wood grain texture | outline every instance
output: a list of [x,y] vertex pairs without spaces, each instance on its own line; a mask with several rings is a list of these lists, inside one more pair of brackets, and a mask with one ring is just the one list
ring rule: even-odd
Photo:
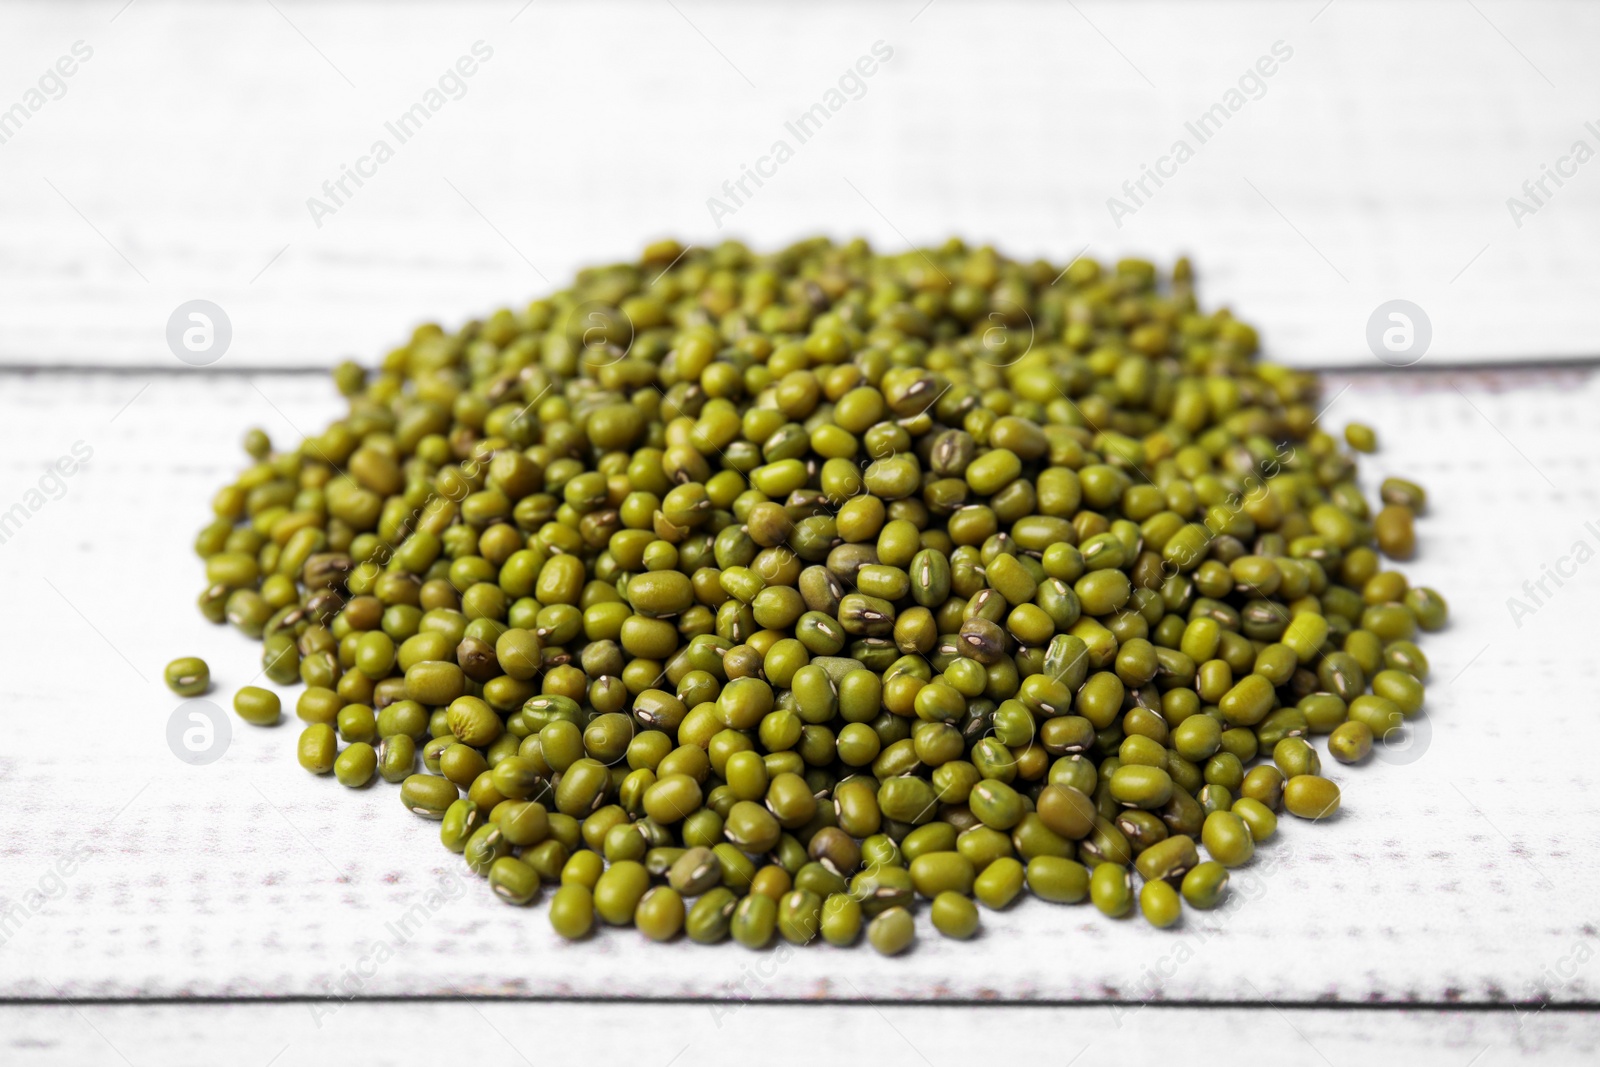
[[[0,149],[0,361],[16,364],[170,364],[164,325],[180,302],[203,297],[222,305],[234,324],[229,365],[325,365],[347,354],[373,358],[420,320],[455,322],[550,291],[579,265],[634,255],[646,241],[668,234],[703,244],[738,235],[765,249],[817,231],[868,238],[889,251],[958,234],[1025,256],[1195,256],[1206,294],[1261,325],[1271,352],[1299,364],[1370,366],[1365,324],[1381,301],[1409,298],[1432,317],[1434,361],[1595,355],[1600,316],[1592,297],[1600,278],[1600,176],[1587,164],[1558,186],[1543,176],[1582,140],[1598,149],[1592,59],[1600,8],[1580,3],[1101,3],[823,2],[804,6],[639,0],[614,3],[179,3],[143,0],[133,6],[12,3],[0,10],[0,63],[17,74],[0,92],[2,110],[79,40],[94,54]],[[805,144],[785,129],[880,40],[894,53]],[[494,53],[403,145],[387,128],[480,40]],[[706,204],[781,141],[795,154],[720,221]],[[318,221],[307,203],[386,138],[395,155]],[[1535,213],[1513,220],[1507,200],[1542,178]],[[1217,105],[1225,116],[1204,142],[1188,127]],[[1161,162],[1181,139],[1195,154],[1180,166]],[[1272,76],[1239,83],[1266,56]],[[1144,177],[1146,165],[1170,172],[1159,187]],[[1114,220],[1112,196],[1136,209]]]
[[1525,1015],[1414,1011],[1192,1008],[1149,1009],[1125,1015],[1106,1007],[993,1007],[983,1012],[926,1006],[355,1003],[328,1014],[308,1004],[0,1007],[7,1061],[38,1067],[145,1064],[208,1067],[224,1062],[252,1067],[299,1067],[350,1062],[379,1066],[469,1062],[479,1067],[523,1067],[536,1063],[632,1063],[647,1067],[748,1065],[754,1054],[775,1067],[870,1060],[885,1067],[941,1067],[992,1062],[1089,1065],[1171,1063],[1176,1052],[1186,1062],[1267,1062],[1283,1067],[1405,1062],[1416,1067],[1464,1067],[1468,1064],[1592,1064],[1600,1039],[1596,1017],[1551,1011]]
[[[605,1059],[659,1066],[871,1060],[886,1064],[1166,1062],[1207,1048],[1273,1064],[1595,1062],[1600,1004],[1600,805],[1588,766],[1600,734],[1590,611],[1600,589],[1597,394],[1591,371],[1330,377],[1328,424],[1361,413],[1385,442],[1366,472],[1418,477],[1433,493],[1412,575],[1445,591],[1456,622],[1424,645],[1434,665],[1426,742],[1389,764],[1333,769],[1348,810],[1327,826],[1294,821],[1237,876],[1230,904],[1167,933],[1033,901],[985,918],[975,943],[943,942],[922,917],[914,951],[888,962],[868,951],[658,947],[616,929],[574,946],[552,937],[542,907],[505,908],[381,784],[354,794],[295,766],[293,723],[262,731],[235,720],[227,753],[207,768],[181,764],[166,742],[177,701],[159,681],[173,655],[202,653],[214,668],[216,705],[256,678],[258,645],[203,623],[190,605],[202,573],[187,546],[211,493],[237,471],[240,427],[259,423],[287,444],[338,411],[323,375],[206,373],[180,367],[163,337],[173,307],[200,296],[226,308],[235,338],[219,369],[321,367],[347,355],[369,361],[425,319],[453,323],[551,291],[582,264],[628,256],[659,235],[771,247],[818,230],[893,250],[959,233],[1025,256],[1194,255],[1207,298],[1260,324],[1270,353],[1301,365],[1374,367],[1363,333],[1375,305],[1402,296],[1428,311],[1436,337],[1423,367],[1443,362],[1596,356],[1600,179],[1588,164],[1516,225],[1506,203],[1581,140],[1600,148],[1592,60],[1600,9],[1579,3],[961,3],[746,5],[703,0],[535,3],[24,3],[0,7],[0,114],[80,39],[95,53],[0,149],[0,367],[120,367],[121,373],[0,372],[0,716],[0,1000],[0,1062],[38,1064],[542,1063]],[[881,39],[895,56],[721,228],[706,204]],[[306,205],[480,39],[495,55],[320,228]],[[1218,134],[1118,227],[1106,206],[1279,40],[1295,52]]]
[[[1364,376],[1328,380],[1329,426],[1358,414],[1377,428],[1384,448],[1363,465],[1369,482],[1391,471],[1420,479],[1432,494],[1411,576],[1446,592],[1456,621],[1423,644],[1433,664],[1427,747],[1408,765],[1330,766],[1346,794],[1346,812],[1324,826],[1285,818],[1281,835],[1238,875],[1228,909],[1190,914],[1174,933],[1033,901],[984,917],[984,934],[970,945],[939,940],[922,917],[917,948],[902,959],[824,948],[753,955],[737,947],[651,946],[632,930],[607,930],[579,945],[552,936],[542,908],[508,909],[437,844],[437,826],[405,813],[387,784],[352,793],[295,766],[293,724],[262,730],[235,721],[227,754],[206,768],[181,764],[166,745],[167,724],[179,703],[160,683],[161,666],[178,654],[202,654],[211,663],[219,706],[257,675],[258,645],[202,621],[191,606],[202,572],[188,545],[212,492],[238,469],[240,428],[259,423],[285,444],[335,414],[334,393],[323,376],[0,373],[0,513],[39,488],[42,505],[0,546],[1,646],[9,649],[3,695],[9,742],[0,758],[4,899],[0,901],[0,996],[13,998],[224,997],[435,995],[1012,1000],[1322,1002],[1593,1002],[1600,994],[1596,949],[1600,824],[1588,757],[1600,741],[1590,620],[1600,566],[1569,566],[1576,541],[1600,547],[1594,412],[1600,383],[1591,373]],[[1506,606],[1546,565],[1568,574],[1518,626]],[[78,445],[93,456],[58,486],[43,470]],[[84,857],[65,878],[51,872],[77,848]]]

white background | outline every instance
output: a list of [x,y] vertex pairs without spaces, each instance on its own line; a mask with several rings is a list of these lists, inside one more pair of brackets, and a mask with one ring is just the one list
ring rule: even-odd
[[[1518,228],[1505,204],[1600,119],[1600,8],[1573,4],[972,4],[745,5],[676,1],[600,4],[135,4],[14,4],[0,10],[0,110],[81,39],[95,54],[0,150],[0,509],[24,499],[48,465],[80,444],[94,454],[0,551],[7,747],[0,755],[0,895],[13,903],[43,884],[50,898],[0,945],[0,1061],[285,1064],[478,1056],[485,1064],[626,1055],[645,1066],[715,1062],[762,1047],[782,1062],[869,1054],[892,1063],[964,1064],[1012,1042],[1031,1063],[1165,1062],[1197,1040],[1286,1063],[1591,1061],[1598,1041],[1596,711],[1591,610],[1600,580],[1584,566],[1520,621],[1506,604],[1585,542],[1600,549],[1596,481],[1600,162],[1589,162]],[[959,234],[1021,256],[1194,256],[1205,297],[1260,325],[1272,356],[1326,369],[1330,426],[1361,414],[1384,444],[1364,472],[1418,477],[1433,495],[1411,576],[1446,591],[1456,621],[1424,646],[1433,663],[1426,742],[1411,761],[1335,769],[1348,811],[1325,826],[1291,821],[1236,882],[1235,907],[1190,919],[1173,936],[1034,901],[993,916],[970,945],[924,936],[906,958],[815,948],[778,959],[724,947],[652,947],[627,930],[568,947],[551,936],[541,910],[500,906],[381,785],[353,795],[294,766],[294,728],[236,728],[222,760],[192,769],[168,751],[162,664],[185,652],[210,660],[219,705],[256,673],[256,646],[193,613],[201,571],[188,546],[212,492],[239,469],[239,428],[259,424],[285,445],[337,414],[323,369],[347,355],[371,362],[421,320],[451,324],[552,290],[580,264],[625,258],[656,237],[770,247],[819,231],[895,249]],[[495,55],[338,213],[314,225],[305,203],[480,39]],[[881,39],[894,57],[719,230],[705,203]],[[1280,40],[1294,55],[1156,195],[1116,227],[1105,203]],[[1369,313],[1399,296],[1427,310],[1435,342],[1415,371],[1385,372],[1364,341]],[[212,369],[187,369],[166,348],[168,314],[195,297],[216,301],[233,321],[233,346]],[[440,877],[459,891],[446,909],[361,983],[359,1004],[328,997]],[[616,997],[871,1000],[866,1006],[611,1003]],[[48,872],[76,847],[89,856],[57,892]],[[524,997],[490,1003],[386,998]]]

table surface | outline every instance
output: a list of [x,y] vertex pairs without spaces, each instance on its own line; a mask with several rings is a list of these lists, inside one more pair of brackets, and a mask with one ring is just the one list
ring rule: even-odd
[[[12,6],[0,13],[5,67],[40,70],[82,37],[95,56],[0,152],[0,512],[22,503],[29,518],[0,545],[5,710],[13,741],[0,756],[0,1018],[10,1054],[36,1062],[240,1062],[316,1063],[346,1052],[394,1063],[471,1048],[485,1063],[528,1062],[530,1027],[588,1035],[588,1050],[708,1062],[762,1040],[785,1062],[815,1044],[926,1064],[971,1060],[1003,1033],[1053,1061],[1152,1055],[1180,1040],[1222,1040],[1291,1063],[1348,1062],[1365,1055],[1464,1065],[1477,1056],[1592,1059],[1599,1042],[1600,801],[1586,764],[1600,737],[1589,612],[1600,585],[1596,344],[1600,184],[1582,172],[1517,228],[1503,202],[1585,130],[1600,9],[1567,5],[963,5],[823,5],[799,23],[767,7],[706,4],[406,5],[173,5],[141,1],[132,8]],[[797,218],[894,248],[959,232],[1046,256],[1197,253],[1205,291],[1262,326],[1272,356],[1325,369],[1326,424],[1367,420],[1384,442],[1362,477],[1413,476],[1431,489],[1411,575],[1451,598],[1453,624],[1425,641],[1434,679],[1412,747],[1355,769],[1332,764],[1346,810],[1325,825],[1292,821],[1235,879],[1230,905],[1165,933],[1031,900],[985,918],[976,942],[942,941],[920,917],[917,947],[899,960],[823,947],[753,956],[734,946],[661,948],[619,929],[572,946],[551,935],[542,910],[501,906],[381,784],[353,794],[294,765],[294,727],[234,727],[225,755],[203,768],[173,758],[161,666],[180,653],[210,661],[218,704],[256,678],[257,646],[193,612],[201,571],[188,546],[212,492],[238,471],[240,426],[261,424],[282,444],[319,429],[338,409],[322,368],[346,354],[369,360],[423,318],[452,323],[537,293],[596,255],[621,257],[663,232],[706,243],[736,232],[765,247],[799,236]],[[496,49],[467,92],[319,230],[304,199],[480,37]],[[896,49],[865,91],[719,232],[703,201],[880,38]],[[1119,230],[1102,203],[1279,38],[1296,49],[1264,93]],[[1429,356],[1406,373],[1379,372],[1363,337],[1371,308],[1396,295],[1422,303],[1436,330]],[[165,348],[167,314],[194,296],[219,301],[233,318],[234,346],[216,367],[183,368]],[[572,42],[604,41],[629,61],[602,64]],[[929,1006],[1011,1004],[980,1017]],[[1015,195],[992,196],[997,166]]]
[[[1412,576],[1450,597],[1455,622],[1423,643],[1434,667],[1425,724],[1413,748],[1353,769],[1327,761],[1347,796],[1343,813],[1323,825],[1285,819],[1280,837],[1236,875],[1230,908],[1190,916],[1174,934],[1034,901],[985,917],[984,937],[970,945],[925,936],[904,960],[826,948],[754,958],[737,946],[654,948],[632,930],[607,930],[580,945],[560,942],[537,910],[509,910],[436,844],[437,826],[409,815],[386,783],[353,794],[294,766],[294,727],[235,727],[224,757],[202,768],[179,763],[168,748],[167,721],[181,703],[161,686],[160,667],[176,654],[202,654],[212,666],[216,701],[257,678],[257,646],[228,629],[204,624],[191,603],[202,573],[188,546],[212,490],[236,470],[239,426],[259,423],[283,441],[331,416],[335,400],[324,376],[7,374],[4,391],[13,483],[75,449],[93,454],[3,547],[0,577],[30,609],[0,614],[0,642],[20,651],[7,684],[13,742],[0,762],[10,818],[0,836],[14,900],[74,848],[89,853],[63,889],[9,936],[0,970],[0,997],[320,996],[358,972],[363,995],[682,996],[751,995],[778,998],[1420,1002],[1593,1001],[1600,976],[1591,966],[1600,832],[1586,756],[1600,742],[1588,610],[1600,570],[1571,564],[1575,546],[1600,541],[1592,458],[1600,448],[1600,377],[1573,371],[1329,377],[1329,424],[1358,413],[1378,429],[1384,448],[1363,466],[1365,481],[1400,472],[1431,488]],[[1548,568],[1574,572],[1527,614],[1506,607]]]

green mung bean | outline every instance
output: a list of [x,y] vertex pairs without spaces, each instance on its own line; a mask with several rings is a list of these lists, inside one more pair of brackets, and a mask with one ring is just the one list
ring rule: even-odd
[[868,939],[873,948],[886,957],[896,955],[910,947],[915,937],[914,922],[910,912],[904,907],[896,906],[879,913],[869,924],[867,932]]
[[233,702],[236,713],[244,720],[254,725],[265,726],[275,725],[281,717],[281,701],[277,693],[259,687],[245,686],[236,692]]
[[1168,883],[1163,881],[1151,881],[1144,884],[1141,888],[1139,894],[1140,909],[1147,921],[1157,928],[1166,928],[1177,922],[1181,917],[1181,901],[1179,892]]
[[1371,453],[1377,450],[1377,439],[1375,431],[1369,426],[1363,423],[1351,422],[1346,425],[1344,433],[1347,443],[1358,452]]
[[164,676],[166,684],[173,692],[186,697],[199,696],[208,690],[210,685],[210,672],[207,663],[199,657],[181,657],[170,662],[165,669]]
[[[972,937],[981,905],[1003,909],[1022,892],[1166,926],[1221,899],[1228,872],[1274,836],[1279,810],[1315,820],[1338,810],[1340,789],[1323,776],[1316,735],[1340,763],[1357,762],[1424,708],[1428,661],[1413,640],[1449,624],[1445,599],[1387,566],[1427,541],[1425,491],[1394,477],[1365,500],[1351,455],[1317,421],[1324,406],[1315,376],[1256,361],[1257,333],[1228,313],[1198,307],[1190,265],[1021,262],[957,241],[903,256],[817,239],[771,254],[656,243],[636,262],[582,271],[568,288],[448,331],[425,324],[370,369],[342,363],[333,374],[345,411],[318,435],[281,450],[261,431],[245,435],[250,465],[217,495],[194,544],[205,574],[201,613],[261,640],[261,672],[279,686],[301,681],[299,762],[354,788],[381,776],[504,901],[527,904],[551,881],[550,922],[562,937],[582,938],[598,919],[664,940],[853,944],[861,935],[887,955],[910,945],[921,899],[946,937]],[[244,687],[234,705],[247,722],[277,722],[282,702],[271,690]],[[182,697],[205,692],[210,671],[192,656],[168,665],[166,683]],[[1351,450],[1372,451],[1377,434],[1357,420],[1344,429]]]
[[359,788],[366,785],[376,773],[378,760],[376,752],[372,746],[365,742],[356,742],[346,747],[335,759],[333,769],[336,779],[342,784],[350,788]]
[[582,884],[563,884],[552,896],[549,911],[551,925],[559,935],[568,940],[577,940],[588,934],[593,927],[595,912],[595,905],[591,890]]
[[1184,876],[1181,885],[1183,899],[1193,907],[1203,910],[1215,907],[1219,902],[1229,880],[1228,871],[1222,864],[1214,861],[1206,861],[1197,865]]

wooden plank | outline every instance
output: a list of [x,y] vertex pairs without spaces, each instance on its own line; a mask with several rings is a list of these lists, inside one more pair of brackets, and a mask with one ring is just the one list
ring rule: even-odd
[[1149,1009],[1121,1017],[1106,1007],[991,1007],[963,1011],[936,1007],[453,1003],[354,1003],[317,1016],[304,1004],[0,1007],[8,1062],[28,1065],[139,1064],[209,1067],[220,1062],[281,1067],[348,1062],[381,1065],[468,1061],[480,1067],[517,1067],[546,1062],[747,1065],[758,1053],[763,1064],[802,1065],[868,1058],[884,1067],[944,1067],[979,1062],[1081,1064],[1170,1062],[1175,1051],[1298,1067],[1374,1062],[1440,1067],[1481,1064],[1594,1062],[1600,1026],[1594,1013],[1502,1013],[1224,1008]]
[[[1576,542],[1597,545],[1595,376],[1571,373],[1365,376],[1328,381],[1329,426],[1358,415],[1378,428],[1384,449],[1363,464],[1369,481],[1391,471],[1421,479],[1432,495],[1411,575],[1451,598],[1455,624],[1423,642],[1434,668],[1427,718],[1432,735],[1413,761],[1349,768],[1324,760],[1347,793],[1345,814],[1322,826],[1285,818],[1280,838],[1237,874],[1229,908],[1190,915],[1174,933],[1033,901],[984,917],[984,934],[971,945],[940,940],[921,919],[919,945],[904,959],[823,948],[753,955],[737,947],[651,946],[632,931],[609,930],[576,946],[553,937],[541,908],[508,909],[437,844],[437,828],[406,813],[387,784],[352,794],[295,766],[293,725],[262,731],[235,721],[226,755],[207,767],[186,766],[168,749],[167,726],[179,703],[160,683],[161,666],[178,654],[203,654],[212,665],[218,705],[257,674],[257,646],[198,618],[191,604],[202,573],[188,546],[212,492],[238,468],[241,427],[262,424],[283,444],[332,417],[336,401],[323,376],[0,374],[0,425],[6,425],[0,510],[42,501],[0,547],[0,582],[14,607],[0,614],[0,642],[12,650],[4,693],[10,740],[0,760],[8,813],[0,828],[6,874],[0,906],[0,997],[499,995],[1034,1000],[1319,1002],[1583,1002],[1600,996],[1594,957],[1600,836],[1595,788],[1583,761],[1600,740],[1589,618],[1600,570],[1572,565]],[[1514,619],[1506,606],[1527,580],[1547,585],[1533,611]],[[58,483],[44,469],[76,448],[93,455]]]
[[[0,10],[0,55],[11,70],[42,71],[82,40],[94,55],[0,147],[0,287],[0,362],[171,365],[164,329],[177,306],[200,297],[221,305],[233,325],[229,365],[322,365],[349,354],[372,359],[422,320],[458,321],[550,291],[581,264],[625,257],[665,233],[705,245],[736,235],[766,249],[821,230],[894,249],[960,234],[1022,256],[1195,256],[1207,296],[1260,324],[1270,352],[1299,364],[1375,365],[1364,338],[1373,310],[1396,297],[1420,304],[1432,321],[1431,361],[1593,356],[1600,318],[1591,297],[1600,279],[1600,179],[1568,158],[1579,140],[1600,148],[1587,86],[1600,9],[1576,2],[1283,5],[1236,3],[814,3],[800,19],[780,4],[408,4],[401,19],[363,2],[199,5],[145,1],[126,9],[17,3]],[[387,128],[480,41],[493,52],[404,143]],[[804,143],[785,126],[827,96],[877,41],[893,52]],[[749,165],[774,175],[717,219],[707,204]],[[371,173],[346,196],[323,191],[348,165]],[[336,212],[313,219],[308,200],[336,196]],[[395,155],[380,166],[361,162],[382,139]],[[795,154],[779,167],[762,161],[782,139]],[[1554,166],[1572,173],[1559,187],[1544,176]],[[1513,219],[1509,198],[1538,206]],[[1194,157],[1165,163],[1182,140]],[[1145,166],[1170,172],[1157,187]]]

